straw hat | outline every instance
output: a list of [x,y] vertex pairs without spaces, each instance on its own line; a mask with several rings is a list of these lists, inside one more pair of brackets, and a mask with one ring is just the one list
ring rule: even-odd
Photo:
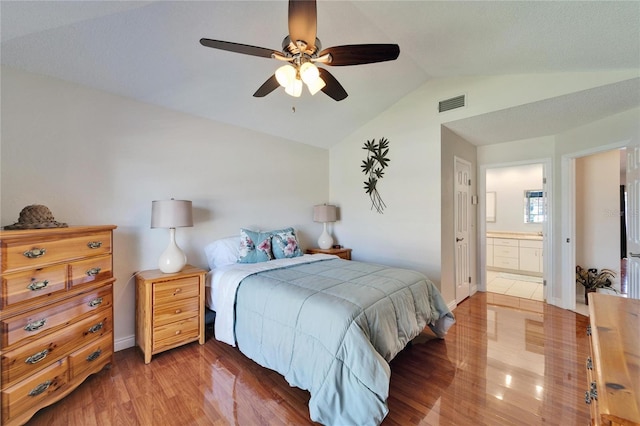
[[58,228],[65,227],[69,226],[65,223],[56,222],[49,208],[43,205],[29,205],[22,209],[20,213],[18,222],[4,227],[7,230],[30,229]]

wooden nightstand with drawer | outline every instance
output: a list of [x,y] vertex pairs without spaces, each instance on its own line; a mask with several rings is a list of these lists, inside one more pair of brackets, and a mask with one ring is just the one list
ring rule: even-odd
[[343,259],[347,260],[351,260],[351,255],[352,249],[348,248],[333,248],[327,249],[313,248],[307,250],[307,254],[315,254],[319,253],[335,255]]
[[204,287],[206,271],[192,266],[188,265],[181,271],[176,273],[163,273],[159,270],[151,270],[139,272],[136,276],[136,343],[144,354],[144,361],[147,365],[151,360],[152,355],[195,341],[203,345],[205,340],[204,317]]

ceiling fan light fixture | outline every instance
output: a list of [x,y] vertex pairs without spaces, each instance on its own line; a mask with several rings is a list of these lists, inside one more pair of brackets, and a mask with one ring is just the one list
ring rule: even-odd
[[313,63],[309,62],[304,62],[300,67],[300,74],[302,81],[308,85],[313,84],[319,77],[319,71],[317,67]]
[[278,68],[275,73],[276,79],[281,86],[286,88],[292,84],[296,79],[296,71],[294,67],[288,64],[287,64]]
[[285,87],[285,92],[291,96],[296,97],[300,97],[302,92],[303,83],[300,79],[294,78],[290,83],[290,84]]
[[314,95],[319,91],[326,86],[326,83],[322,78],[318,77],[315,81],[311,83],[307,83],[307,86],[311,95]]

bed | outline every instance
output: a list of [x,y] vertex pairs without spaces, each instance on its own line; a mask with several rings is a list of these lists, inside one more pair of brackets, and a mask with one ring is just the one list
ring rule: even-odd
[[[212,260],[211,250],[205,249],[211,268],[206,302],[216,313],[214,329],[216,339],[239,348],[242,353],[259,364],[282,374],[289,384],[310,391],[309,411],[311,420],[328,425],[379,425],[388,412],[387,403],[390,375],[389,361],[427,326],[441,339],[455,320],[434,284],[423,275],[415,271],[340,259],[335,256],[320,254],[304,255],[297,249],[278,250],[291,243],[290,237],[282,241],[274,237],[280,230],[249,235],[241,229],[239,253],[235,262],[228,263]],[[248,261],[249,251],[260,251],[259,247],[271,251],[266,260],[257,260],[262,255],[254,253]],[[291,228],[286,228],[287,233],[296,234]]]

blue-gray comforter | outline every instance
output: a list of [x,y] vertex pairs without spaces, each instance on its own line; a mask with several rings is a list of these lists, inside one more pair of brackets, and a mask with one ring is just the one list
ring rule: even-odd
[[[388,413],[387,400],[390,377],[389,361],[429,324],[442,338],[453,318],[436,287],[423,275],[414,271],[339,259],[332,259],[261,272],[243,279],[237,291],[235,332],[238,346],[243,353],[261,365],[279,372],[292,385],[310,391],[309,409],[311,420],[330,425],[378,425]],[[441,325],[445,318],[447,326]]]

